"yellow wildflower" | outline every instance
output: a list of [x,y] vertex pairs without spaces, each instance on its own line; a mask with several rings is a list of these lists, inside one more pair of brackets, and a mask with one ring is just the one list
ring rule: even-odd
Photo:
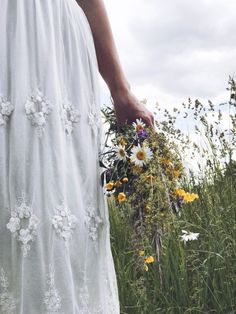
[[147,212],[151,211],[151,207],[147,205],[145,205],[144,210],[146,212]]
[[176,189],[175,192],[176,194],[182,197],[184,197],[186,193],[183,189]]
[[148,267],[145,263],[144,268],[145,269],[143,270],[148,271]]
[[199,199],[199,198],[198,194],[192,193],[192,195],[194,198],[195,199]]
[[154,261],[154,260],[153,256],[147,256],[149,257],[145,258],[145,263],[153,263]]
[[173,171],[173,173],[175,178],[178,178],[180,175],[180,170],[176,169]]
[[161,162],[166,165],[168,166],[171,162],[172,161],[168,158],[161,157]]
[[148,175],[147,174],[146,179],[149,183],[152,183],[153,181],[154,176],[152,175]]
[[128,182],[128,177],[125,177],[121,180],[124,182]]
[[199,196],[197,194],[193,193],[189,194],[191,193],[187,192],[184,197],[184,201],[189,202],[195,201],[194,200],[199,198]]
[[114,181],[109,181],[105,186],[105,187],[107,190],[111,190],[112,189],[114,185]]
[[194,200],[199,198],[199,196],[197,194],[193,193],[186,192],[182,189],[176,189],[175,191],[176,195],[179,195],[177,196],[183,197],[184,201],[186,202],[190,202],[194,201]]
[[127,145],[127,143],[123,137],[119,140],[119,144],[123,146]]
[[142,256],[144,255],[144,250],[139,250],[139,255]]
[[118,187],[121,186],[122,186],[122,182],[119,180],[117,181],[116,181],[114,185]]
[[124,202],[126,200],[126,196],[124,192],[120,192],[118,195],[118,199],[119,203]]

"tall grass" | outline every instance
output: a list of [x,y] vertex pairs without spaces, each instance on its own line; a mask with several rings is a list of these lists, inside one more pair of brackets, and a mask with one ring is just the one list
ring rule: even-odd
[[[118,279],[120,298],[122,309],[121,313],[223,313],[235,313],[236,309],[235,294],[236,258],[236,228],[235,224],[236,192],[235,180],[236,170],[235,162],[231,169],[227,168],[225,173],[215,171],[213,182],[208,182],[207,178],[203,178],[201,182],[196,184],[191,180],[186,183],[186,190],[192,189],[198,193],[200,201],[185,206],[180,218],[174,220],[168,233],[163,240],[163,251],[161,261],[163,283],[162,287],[157,269],[153,264],[148,272],[141,272],[136,270],[136,266],[131,257],[133,253],[130,249],[130,241],[131,231],[129,226],[119,215],[111,196],[108,201],[110,213],[112,247]],[[183,244],[179,237],[182,229],[192,230],[200,233],[199,240]]]
[[[235,220],[236,206],[236,163],[231,157],[223,164],[219,162],[217,155],[217,148],[213,147],[212,153],[207,155],[206,166],[202,168],[198,177],[193,173],[183,178],[182,187],[189,191],[193,191],[199,195],[199,199],[195,202],[189,203],[184,205],[179,216],[173,219],[168,227],[168,231],[163,238],[163,246],[161,260],[161,279],[157,262],[149,265],[149,271],[141,271],[136,265],[132,257],[133,253],[131,243],[132,230],[129,224],[125,221],[116,207],[112,195],[108,199],[111,227],[111,241],[117,276],[122,314],[168,313],[172,314],[185,313],[214,313],[231,314],[236,313],[236,228]],[[181,241],[180,236],[182,229],[200,233],[198,240],[185,243]]]

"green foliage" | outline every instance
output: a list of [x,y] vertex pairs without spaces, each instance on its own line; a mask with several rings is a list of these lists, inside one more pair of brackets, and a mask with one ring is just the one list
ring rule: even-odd
[[[207,148],[191,142],[175,125],[175,119],[165,110],[167,120],[173,122],[158,121],[158,127],[177,143],[182,143],[181,150],[182,155],[191,146],[193,162],[197,162],[194,156],[200,153],[203,162],[199,166],[200,171],[198,176],[193,172],[183,175],[182,182],[183,189],[196,192],[200,198],[195,202],[187,203],[182,207],[180,215],[169,221],[168,230],[162,240],[162,252],[161,265],[154,263],[150,264],[148,271],[142,271],[133,258],[132,233],[132,228],[117,209],[116,203],[113,197],[109,197],[108,201],[111,225],[111,241],[118,281],[121,310],[122,314],[168,313],[172,314],[185,313],[214,313],[231,314],[236,313],[236,228],[235,220],[236,208],[236,162],[234,158],[235,144],[235,82],[231,77],[229,83],[230,101],[224,104],[231,116],[231,125],[228,129],[222,130],[221,116],[218,111],[219,120],[213,123],[209,122],[207,113],[214,114],[215,106],[209,102],[209,107],[201,105],[197,100],[193,106],[189,99],[189,106],[185,105],[185,116],[192,112],[197,122],[196,129],[208,144]],[[182,229],[200,233],[198,241],[190,241],[184,244],[180,237]]]

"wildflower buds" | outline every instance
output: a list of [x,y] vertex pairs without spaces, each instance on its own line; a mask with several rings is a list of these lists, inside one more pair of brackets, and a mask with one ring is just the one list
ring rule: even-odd
[[122,186],[122,182],[119,180],[118,180],[113,184],[117,187],[118,187]]
[[144,250],[139,250],[139,256],[144,256]]
[[126,177],[125,177],[121,180],[124,182],[128,182],[128,178]]
[[112,190],[112,189],[114,186],[114,182],[113,181],[109,181],[105,186],[106,189],[108,190]]
[[126,200],[126,196],[124,192],[120,192],[118,195],[118,199],[119,203],[124,202]]
[[145,263],[144,266],[145,267],[143,267],[145,271],[148,271],[148,267]]
[[153,180],[154,176],[152,175],[148,175],[147,174],[146,179],[151,185],[153,182]]
[[119,144],[122,146],[126,146],[127,144],[127,143],[123,137],[119,140]]
[[151,207],[147,205],[144,207],[144,211],[146,212],[150,212],[151,211]]

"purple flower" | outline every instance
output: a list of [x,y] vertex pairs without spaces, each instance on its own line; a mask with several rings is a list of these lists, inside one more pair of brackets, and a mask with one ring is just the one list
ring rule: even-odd
[[110,168],[106,170],[106,175],[109,176],[112,174],[112,169]]
[[145,129],[141,129],[138,133],[138,137],[140,138],[144,138],[144,139],[148,137],[148,133]]
[[177,199],[177,204],[179,208],[182,206],[183,201],[183,197],[181,197],[178,195],[177,194],[176,201]]

